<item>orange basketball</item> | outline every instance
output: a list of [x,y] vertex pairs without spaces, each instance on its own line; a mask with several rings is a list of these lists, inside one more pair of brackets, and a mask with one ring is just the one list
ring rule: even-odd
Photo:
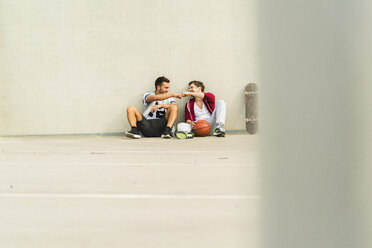
[[194,131],[196,136],[202,136],[200,137],[207,136],[210,132],[211,128],[209,122],[205,120],[198,120],[195,125],[193,129]]

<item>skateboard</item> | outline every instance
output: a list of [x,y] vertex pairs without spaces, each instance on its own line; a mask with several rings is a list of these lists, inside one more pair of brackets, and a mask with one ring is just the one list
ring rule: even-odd
[[245,88],[245,116],[246,128],[247,132],[251,134],[255,134],[257,132],[258,128],[258,91],[256,83],[252,82],[253,83],[248,83]]

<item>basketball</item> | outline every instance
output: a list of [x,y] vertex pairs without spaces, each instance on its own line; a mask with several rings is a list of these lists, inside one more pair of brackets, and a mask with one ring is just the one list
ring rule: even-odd
[[210,132],[211,128],[209,122],[205,120],[198,120],[195,125],[193,129],[194,131],[196,136],[201,136],[199,137],[207,136]]

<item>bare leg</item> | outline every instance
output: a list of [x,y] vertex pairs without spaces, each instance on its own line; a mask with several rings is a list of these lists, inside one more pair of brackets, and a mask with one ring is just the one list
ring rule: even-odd
[[133,106],[129,106],[127,109],[127,115],[128,121],[131,127],[135,126],[136,128],[137,124],[137,121],[141,121],[142,120],[142,116],[140,112]]
[[172,127],[174,124],[177,118],[178,106],[175,104],[171,104],[166,114],[167,124],[168,127]]

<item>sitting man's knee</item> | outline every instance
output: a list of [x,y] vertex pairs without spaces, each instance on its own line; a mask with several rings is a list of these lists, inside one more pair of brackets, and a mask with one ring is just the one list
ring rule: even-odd
[[175,104],[171,104],[169,108],[170,111],[178,111],[178,106]]
[[135,111],[136,109],[136,107],[132,105],[127,108],[127,112]]

